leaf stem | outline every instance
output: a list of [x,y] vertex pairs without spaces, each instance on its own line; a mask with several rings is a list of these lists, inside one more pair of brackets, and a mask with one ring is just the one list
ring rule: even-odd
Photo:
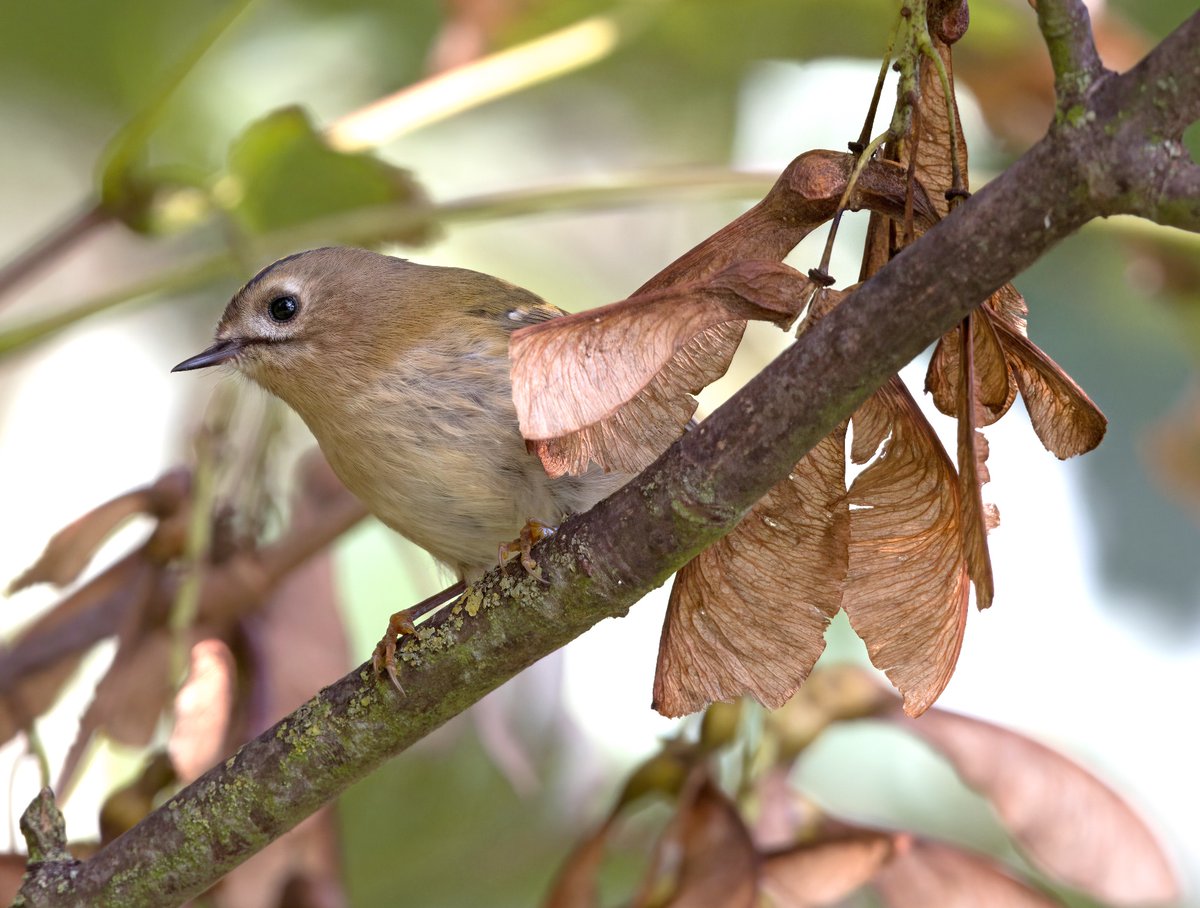
[[818,283],[828,286],[833,283],[832,277],[827,273],[833,247],[842,216],[864,168],[882,145],[892,137],[890,128],[869,142],[859,155],[832,219],[830,229],[819,266],[808,273]]
[[904,17],[898,12],[890,34],[866,117],[858,139],[849,146],[850,150],[855,153],[860,153],[866,146],[870,138],[886,78],[889,65],[892,59],[894,47],[902,25]]
[[40,783],[40,787],[44,788],[50,784],[51,775],[49,761],[44,744],[36,728],[35,723],[31,721],[24,731],[28,752],[34,759],[38,768]]
[[931,61],[937,72],[942,89],[947,113],[952,177],[952,184],[947,196],[948,202],[960,197],[966,189],[963,183],[959,157],[959,130],[956,107],[952,85],[943,60],[934,45],[928,31],[927,23],[923,19],[917,29],[917,45],[922,55]]

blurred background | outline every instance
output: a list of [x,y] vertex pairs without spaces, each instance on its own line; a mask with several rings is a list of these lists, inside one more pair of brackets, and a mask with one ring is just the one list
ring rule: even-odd
[[[0,263],[18,259],[45,237],[59,237],[42,264],[0,286],[0,572],[5,584],[34,562],[52,534],[99,504],[223,446],[218,487],[257,500],[266,539],[284,525],[295,462],[312,443],[301,423],[231,376],[168,373],[173,364],[207,346],[223,304],[247,277],[280,254],[334,241],[395,241],[397,255],[495,273],[573,311],[618,299],[761,197],[785,163],[808,148],[842,148],[858,135],[894,13],[886,0],[629,0],[422,0],[51,3],[0,7]],[[1200,906],[1200,805],[1193,695],[1200,678],[1200,450],[1200,239],[1117,217],[1085,228],[1015,281],[1030,303],[1030,336],[1094,398],[1111,422],[1102,447],[1076,462],[1056,462],[1016,412],[990,430],[992,483],[984,489],[1003,517],[991,539],[997,592],[992,610],[971,616],[958,669],[939,705],[1009,725],[1066,752],[1122,792],[1164,836]],[[648,708],[665,588],[618,621],[606,621],[350,791],[340,802],[323,855],[343,869],[351,905],[391,905],[401,877],[408,905],[531,905],[545,890],[570,843],[601,818],[627,770],[677,727]],[[322,601],[289,612],[283,592],[241,637],[260,660],[282,667],[271,694],[241,716],[252,734],[367,657],[392,611],[440,589],[448,580],[420,551],[368,520],[338,538],[300,586]],[[1004,856],[1012,849],[988,807],[917,741],[871,722],[836,727],[806,753],[795,778],[808,796],[844,816],[950,838]],[[971,28],[954,53],[975,189],[1042,134],[1051,114],[1052,82],[1033,14],[1025,0],[973,0]],[[80,720],[117,649],[111,638],[91,649],[37,729],[52,776],[74,750],[80,769],[64,808],[72,839],[96,837],[105,796],[141,773],[145,751],[100,728],[86,748],[75,744]],[[1191,0],[1090,3],[1105,63],[1124,70],[1196,8]],[[38,763],[20,734],[0,748],[0,852],[19,847],[15,819],[39,787]],[[703,394],[709,411],[787,344],[783,332],[753,325],[729,375]],[[62,596],[41,584],[0,602],[0,631],[9,638]],[[141,543],[154,524],[144,516],[121,526],[82,574],[85,582]],[[865,219],[853,216],[840,236],[830,271],[845,284],[854,280]],[[822,662],[867,661],[862,644],[839,618]],[[323,183],[329,151],[374,152],[392,168],[351,164]],[[825,231],[817,231],[788,260],[804,270],[817,264]],[[179,726],[156,720],[142,736],[161,747]],[[928,407],[928,415],[953,450],[954,424]],[[903,374],[920,391],[923,361]],[[336,600],[341,620],[317,611]]]

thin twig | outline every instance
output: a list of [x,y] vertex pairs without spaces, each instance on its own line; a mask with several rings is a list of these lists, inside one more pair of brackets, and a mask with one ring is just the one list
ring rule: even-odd
[[57,258],[65,254],[96,229],[110,220],[110,216],[96,203],[90,202],[0,268],[0,297],[6,295],[22,282]]
[[864,150],[872,133],[887,74],[892,58],[897,37],[906,17],[898,13],[890,34],[870,103],[859,137],[855,142],[850,143],[849,150],[857,154]]
[[[432,220],[445,224],[466,223],[568,211],[576,212],[655,204],[670,199],[701,197],[705,199],[744,198],[759,195],[771,186],[773,176],[725,170],[676,170],[669,172],[642,172],[613,178],[600,186],[555,186],[466,197],[425,208],[402,205],[376,206],[322,218],[310,223],[254,238],[252,254],[259,259],[329,242],[370,243]],[[105,293],[46,316],[0,330],[0,358],[47,339],[86,318],[129,304],[148,305],[165,301],[219,279],[232,279],[245,272],[231,252],[223,252],[187,262],[168,272]]]
[[44,744],[36,728],[35,723],[31,721],[25,729],[24,733],[27,744],[27,751],[34,759],[38,768],[40,783],[43,788],[50,785],[51,777],[49,761]]
[[1082,0],[1038,0],[1037,7],[1038,22],[1048,49],[1055,76],[1055,88],[1060,114],[1082,103],[1093,84],[1105,71],[1094,44],[1088,10]]
[[818,268],[809,271],[809,276],[819,283],[826,285],[832,284],[832,278],[827,272],[840,221],[853,194],[863,170],[881,146],[892,137],[890,129],[879,135],[868,143],[859,155],[834,213],[824,249]]

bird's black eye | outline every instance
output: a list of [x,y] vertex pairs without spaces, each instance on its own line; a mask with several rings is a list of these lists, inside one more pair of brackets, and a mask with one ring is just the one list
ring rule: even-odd
[[291,296],[283,296],[273,299],[268,306],[268,310],[271,317],[278,322],[286,322],[293,318],[297,313],[299,309],[299,304],[295,297]]

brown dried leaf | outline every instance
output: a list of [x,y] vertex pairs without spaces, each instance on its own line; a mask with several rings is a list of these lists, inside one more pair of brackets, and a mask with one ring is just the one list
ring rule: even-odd
[[[958,418],[959,499],[964,552],[980,609],[989,607],[995,594],[986,533],[999,522],[995,507],[983,505],[981,485],[989,480],[986,467],[987,442],[976,429],[991,424],[1006,413],[1015,399],[1018,384],[1014,369],[992,325],[993,318],[1004,320],[1013,330],[1024,332],[1025,301],[1010,284],[994,292],[976,317],[965,320],[970,339],[964,338],[961,326],[939,340],[927,372],[926,387],[941,411]],[[941,215],[949,212],[951,206],[943,194],[954,187],[954,164],[959,170],[958,188],[968,189],[968,155],[954,93],[953,65],[950,44],[966,28],[965,4],[960,4],[957,17],[948,15],[934,31],[933,48],[945,69],[951,93],[948,99],[934,60],[922,59],[919,77],[920,97],[911,145],[899,154],[902,161],[911,151],[915,175],[931,193]],[[921,225],[914,225],[914,233],[921,233]],[[962,26],[946,30],[947,23]]]
[[[1062,459],[1091,450],[1103,439],[1107,421],[1083,390],[1052,360],[1027,338],[1025,316],[1027,311],[1023,297],[1009,284],[999,289],[977,312],[973,320],[976,364],[987,363],[987,371],[977,381],[982,407],[977,412],[979,426],[989,425],[1007,412],[1019,389],[1025,401],[1032,425],[1045,446]],[[939,410],[950,415],[958,414],[958,375],[961,344],[957,328],[942,338],[936,348],[927,373],[926,386]],[[1003,351],[1006,368],[1007,396],[998,406],[999,371],[995,366],[992,350],[997,347]]]
[[550,476],[584,472],[592,462],[602,464],[610,471],[639,473],[679,436],[698,406],[691,394],[722,375],[728,366],[745,330],[746,321],[730,321],[705,329],[680,348],[662,370],[653,376],[648,385],[611,415],[581,429],[558,438],[526,442],[539,457]]
[[994,506],[983,504],[982,485],[990,479],[986,463],[988,452],[988,441],[976,428],[977,416],[982,408],[975,399],[977,385],[973,342],[967,344],[966,337],[975,337],[974,322],[986,320],[980,317],[968,315],[959,331],[961,345],[960,356],[962,371],[958,417],[958,470],[959,500],[963,510],[960,521],[963,533],[963,547],[969,575],[975,585],[977,606],[981,609],[991,607],[994,593],[994,584],[986,534],[998,523],[998,515]]
[[905,721],[894,712],[891,716],[943,754],[967,784],[988,799],[1031,861],[1050,875],[1106,901],[1121,904],[1171,902],[1179,898],[1179,886],[1169,860],[1153,833],[1124,800],[1090,773],[1062,755],[1022,735],[976,719],[935,709],[916,721]]
[[904,711],[913,716],[923,713],[941,694],[956,664],[965,625],[969,580],[961,544],[956,472],[932,430],[900,380],[894,377],[854,413],[853,462],[863,464],[883,445],[879,457],[858,475],[849,489],[850,515],[849,567],[843,605],[857,634],[865,641],[872,663],[883,671],[904,697]]
[[[659,291],[680,283],[702,280],[735,263],[754,260],[782,261],[805,236],[833,216],[857,160],[850,154],[814,149],[799,156],[787,166],[766,196],[750,210],[674,261],[635,292],[635,296]],[[907,186],[905,170],[891,161],[873,160],[863,169],[848,202],[849,210],[867,209],[884,216],[898,218],[904,214]],[[929,222],[937,218],[936,208],[919,186],[913,202],[916,216]]]
[[[929,193],[939,215],[944,216],[950,209],[944,193],[953,186],[953,171],[950,144],[951,131],[947,101],[937,69],[932,60],[924,57],[920,60],[918,110],[914,119],[914,135],[910,140],[915,147],[915,176]],[[953,108],[958,161],[963,188],[967,188],[968,174],[968,153],[954,92],[954,79],[951,47],[933,35],[933,46],[945,67],[951,90],[950,104]],[[908,148],[900,155],[903,162],[908,163]]]
[[651,893],[658,895],[657,887],[643,887],[642,896],[633,901],[634,908],[646,908],[650,905],[668,905],[672,908],[752,908],[757,905],[759,874],[759,856],[735,805],[709,780],[705,779],[681,800],[678,814],[656,847],[660,858],[679,862],[674,868],[674,885],[667,899],[650,901]]
[[[725,373],[747,319],[769,320],[783,327],[795,319],[807,301],[812,285],[808,278],[780,263],[758,261],[737,263],[702,283],[682,284],[660,292],[519,329],[510,340],[511,375],[522,435],[536,443],[580,433],[573,462],[558,450],[546,466],[553,475],[569,462],[569,472],[582,472],[591,458],[608,469],[636,473],[682,432],[696,405],[689,396]],[[602,424],[624,406],[622,425]]]
[[811,908],[836,904],[872,879],[893,854],[892,835],[864,831],[793,848],[767,855],[763,864],[763,888],[780,908]]
[[[977,428],[992,423],[1007,411],[1016,395],[1016,382],[988,315],[980,311],[968,316],[963,323],[941,338],[930,361],[925,385],[938,407],[950,406],[957,420],[958,436],[957,440],[959,500],[963,510],[960,521],[968,572],[975,585],[977,606],[982,609],[990,606],[994,595],[994,586],[986,533],[999,523],[998,513],[993,505],[984,505],[981,486],[990,480],[986,464],[988,449],[986,440]],[[969,347],[964,341],[964,324],[972,337]]]
[[[918,71],[918,95],[912,113],[912,127],[907,135],[888,141],[884,149],[884,158],[906,172],[906,183],[911,190],[902,214],[890,222],[881,217],[878,208],[870,219],[860,278],[864,280],[875,274],[892,257],[948,213],[950,206],[945,194],[953,185],[949,111],[939,75],[931,59],[921,57]],[[956,6],[944,4],[929,9],[932,43],[946,70],[951,90],[961,187],[968,188],[967,148],[953,94],[954,84],[952,56],[949,42],[956,41],[965,30],[968,18],[965,1]]]
[[991,860],[941,844],[922,841],[909,841],[901,845],[899,853],[879,874],[874,884],[888,905],[901,908],[1051,908],[1061,903],[1017,880]]
[[135,747],[145,746],[151,739],[160,716],[171,701],[176,686],[170,670],[173,641],[169,632],[163,628],[119,649],[108,671],[98,686],[92,703],[80,726],[86,725],[90,716],[95,718],[97,728],[119,743]]
[[[972,320],[972,328],[977,424],[981,427],[993,424],[1007,412],[1016,397],[1017,387],[1014,373],[992,324],[992,319],[981,313]],[[925,387],[939,410],[949,416],[958,416],[962,348],[961,327],[956,327],[940,339],[931,358],[927,372]],[[1001,288],[991,299],[995,299],[1006,288]],[[983,305],[990,306],[990,300]]]
[[[560,376],[551,365],[554,395],[546,394],[541,377],[554,358],[541,349],[536,357],[518,352],[525,332],[572,333],[571,323],[591,325],[597,313],[585,313],[515,332],[512,346],[514,395],[524,435],[551,475],[583,471],[591,460],[624,473],[644,469],[679,433],[696,408],[690,395],[725,372],[744,328],[744,315],[690,327],[669,325],[673,319],[696,320],[690,306],[669,306],[657,294],[680,290],[683,284],[701,286],[724,269],[738,269],[752,262],[780,262],[800,240],[832,215],[855,163],[849,154],[815,150],[793,160],[761,203],[669,265],[620,306],[644,305],[648,299],[674,311],[651,318],[635,330],[618,319],[616,335],[607,339],[608,327],[597,323],[585,333],[586,342],[573,338],[554,354],[573,364]],[[906,189],[904,170],[889,162],[871,161],[862,172],[848,203],[852,210],[865,207],[894,216],[903,213]],[[616,383],[606,371],[587,376],[588,358],[601,346],[612,358],[631,357],[630,364],[605,362],[607,368],[616,370]],[[931,220],[937,211],[919,186],[913,200],[918,217]],[[662,332],[658,344],[639,350],[644,333]],[[566,377],[582,379],[576,388]]]
[[1096,447],[1103,438],[1107,424],[1106,418],[1080,387],[1051,359],[1039,348],[1002,318],[991,318],[992,323],[1006,351],[1034,430],[1045,447],[1061,459],[1084,453]]
[[[0,744],[48,709],[86,650],[105,637],[120,634],[118,655],[99,688],[61,775],[69,779],[94,730],[106,727],[120,740],[144,741],[172,692],[166,680],[142,687],[134,664],[156,663],[155,676],[165,679],[169,647],[152,639],[169,611],[177,578],[162,568],[182,553],[187,512],[181,511],[162,520],[147,543],[76,590],[27,628],[0,661]],[[296,501],[288,529],[278,540],[262,548],[236,551],[223,564],[206,569],[197,621],[219,635],[259,604],[282,578],[366,514],[364,508],[337,480],[318,453],[301,464]],[[311,692],[313,660],[295,659],[297,640],[311,639],[326,653],[335,652],[330,631],[299,638],[290,630],[281,664],[304,666],[303,694]],[[132,696],[129,709],[122,709],[126,695]],[[332,681],[341,671],[329,674]]]
[[734,529],[691,561],[677,576],[665,619],[654,689],[654,708],[668,716],[685,715],[713,702],[750,694],[770,708],[781,706],[801,685],[823,650],[825,628],[840,606],[847,561],[849,518],[845,498],[844,425],[824,439],[754,506]]
[[[254,679],[264,692],[264,696],[256,697],[249,719],[248,734],[255,734],[273,724],[306,702],[315,688],[333,683],[350,668],[350,650],[340,608],[333,556],[328,547],[284,576],[262,607],[245,618],[242,624],[251,643],[254,666]],[[306,505],[297,494],[293,508],[297,512]]]
[[73,582],[84,569],[105,539],[123,523],[137,514],[146,513],[162,518],[176,511],[187,499],[190,483],[188,471],[180,469],[166,473],[152,485],[132,490],[101,505],[76,520],[53,536],[36,562],[9,584],[5,595],[11,595],[34,584],[45,583],[62,586]]
[[234,656],[228,645],[219,639],[209,638],[198,642],[191,648],[188,677],[174,697],[174,722],[167,746],[171,761],[183,784],[190,784],[224,755],[233,710],[237,684],[237,668]]
[[[754,791],[757,807],[753,814],[752,838],[760,852],[781,851],[792,848],[806,828],[813,829],[821,815],[819,810],[792,785],[790,779],[792,764],[791,759],[784,759],[771,766],[754,781]],[[766,715],[768,722],[780,714],[780,710],[773,710]],[[775,727],[768,725],[769,734],[773,739]]]
[[[78,655],[58,661],[48,667],[27,672],[0,696],[0,743],[6,743],[23,730],[31,728],[35,720],[49,709],[58,698],[59,692],[79,666],[82,656]],[[0,649],[1,661],[9,659],[12,655],[4,649]]]
[[102,732],[116,742],[132,747],[145,747],[151,739],[159,719],[175,692],[170,670],[173,641],[170,632],[160,628],[145,634],[132,634],[120,642],[112,663],[97,687],[90,703],[79,723],[79,729],[60,770],[56,790],[69,788],[94,733]]
[[600,908],[598,876],[608,838],[615,818],[615,813],[607,818],[603,824],[581,841],[567,858],[555,879],[543,904],[543,908]]
[[[339,607],[333,557],[326,548],[285,574],[261,608],[245,616],[241,623],[250,653],[250,670],[254,691],[243,690],[236,705],[231,738],[218,739],[213,746],[218,758],[233,751],[240,741],[267,728],[306,702],[316,687],[331,683],[349,669],[348,645]],[[214,898],[217,908],[268,905],[290,905],[285,895],[304,893],[324,900],[320,904],[347,905],[341,881],[341,856],[336,815],[328,806],[227,874]],[[319,518],[324,509],[337,503],[343,493],[340,484],[327,485],[328,474],[318,458],[312,458],[300,467],[302,486],[293,498],[292,526]]]
[[61,687],[76,669],[85,651],[101,639],[114,633],[131,612],[136,612],[147,595],[152,579],[152,569],[138,551],[115,564],[88,583],[78,589],[23,631],[0,660],[0,743],[5,742],[49,708],[57,698]]
[[160,520],[147,542],[78,588],[24,629],[0,663],[0,744],[53,703],[63,682],[72,674],[83,653],[101,640],[136,622],[156,592],[161,568],[182,552],[188,514],[186,508],[179,508],[175,493],[186,494],[187,473],[173,470],[149,488],[160,490],[153,497]]
[[165,752],[158,751],[149,758],[141,772],[133,781],[111,793],[101,806],[99,820],[101,844],[106,845],[122,835],[143,819],[153,810],[155,803],[164,792],[175,787],[179,781],[175,768]]
[[984,304],[994,315],[1003,320],[1015,330],[1023,335],[1027,335],[1027,324],[1028,306],[1023,296],[1010,282],[999,288]]

